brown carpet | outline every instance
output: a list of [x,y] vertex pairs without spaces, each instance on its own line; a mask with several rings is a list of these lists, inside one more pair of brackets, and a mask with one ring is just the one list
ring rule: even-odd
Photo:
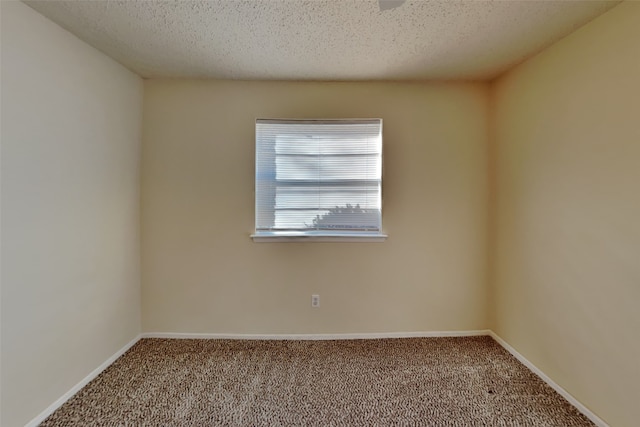
[[256,341],[143,339],[42,423],[41,426],[371,426],[390,425],[423,426],[594,426],[589,420],[489,337],[465,337],[327,341]]

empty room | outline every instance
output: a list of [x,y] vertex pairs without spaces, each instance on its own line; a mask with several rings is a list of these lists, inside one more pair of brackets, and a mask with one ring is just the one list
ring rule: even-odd
[[219,0],[201,1],[0,1],[1,6],[1,121],[0,424],[4,426],[316,426],[333,425],[516,426],[640,426],[640,1]]

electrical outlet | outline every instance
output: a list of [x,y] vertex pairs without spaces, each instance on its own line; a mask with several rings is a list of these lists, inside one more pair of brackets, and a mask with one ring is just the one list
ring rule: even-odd
[[311,306],[315,308],[319,308],[320,306],[320,296],[316,294],[315,294],[311,296]]

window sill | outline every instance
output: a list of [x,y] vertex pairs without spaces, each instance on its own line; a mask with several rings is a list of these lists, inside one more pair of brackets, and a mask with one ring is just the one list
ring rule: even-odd
[[364,234],[357,235],[351,234],[316,235],[286,234],[252,234],[251,237],[254,242],[282,242],[330,242],[334,243],[349,242],[382,242],[386,240],[388,236],[385,234],[372,234],[368,235]]

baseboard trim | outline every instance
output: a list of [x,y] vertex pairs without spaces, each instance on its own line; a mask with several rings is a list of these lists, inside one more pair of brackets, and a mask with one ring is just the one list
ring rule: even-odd
[[244,334],[222,333],[176,333],[154,332],[143,333],[141,338],[182,339],[223,339],[246,340],[343,340],[366,339],[403,338],[447,337],[482,336],[486,336],[491,334],[489,330],[471,330],[467,331],[427,331],[405,332],[363,333],[321,334]]
[[138,335],[85,377],[38,415],[26,424],[25,427],[36,427],[74,395],[95,378],[141,339],[141,335]]
[[586,407],[562,387],[556,383],[541,370],[494,332],[490,329],[489,335],[524,365],[538,376],[583,414],[599,427],[609,427],[609,425]]

